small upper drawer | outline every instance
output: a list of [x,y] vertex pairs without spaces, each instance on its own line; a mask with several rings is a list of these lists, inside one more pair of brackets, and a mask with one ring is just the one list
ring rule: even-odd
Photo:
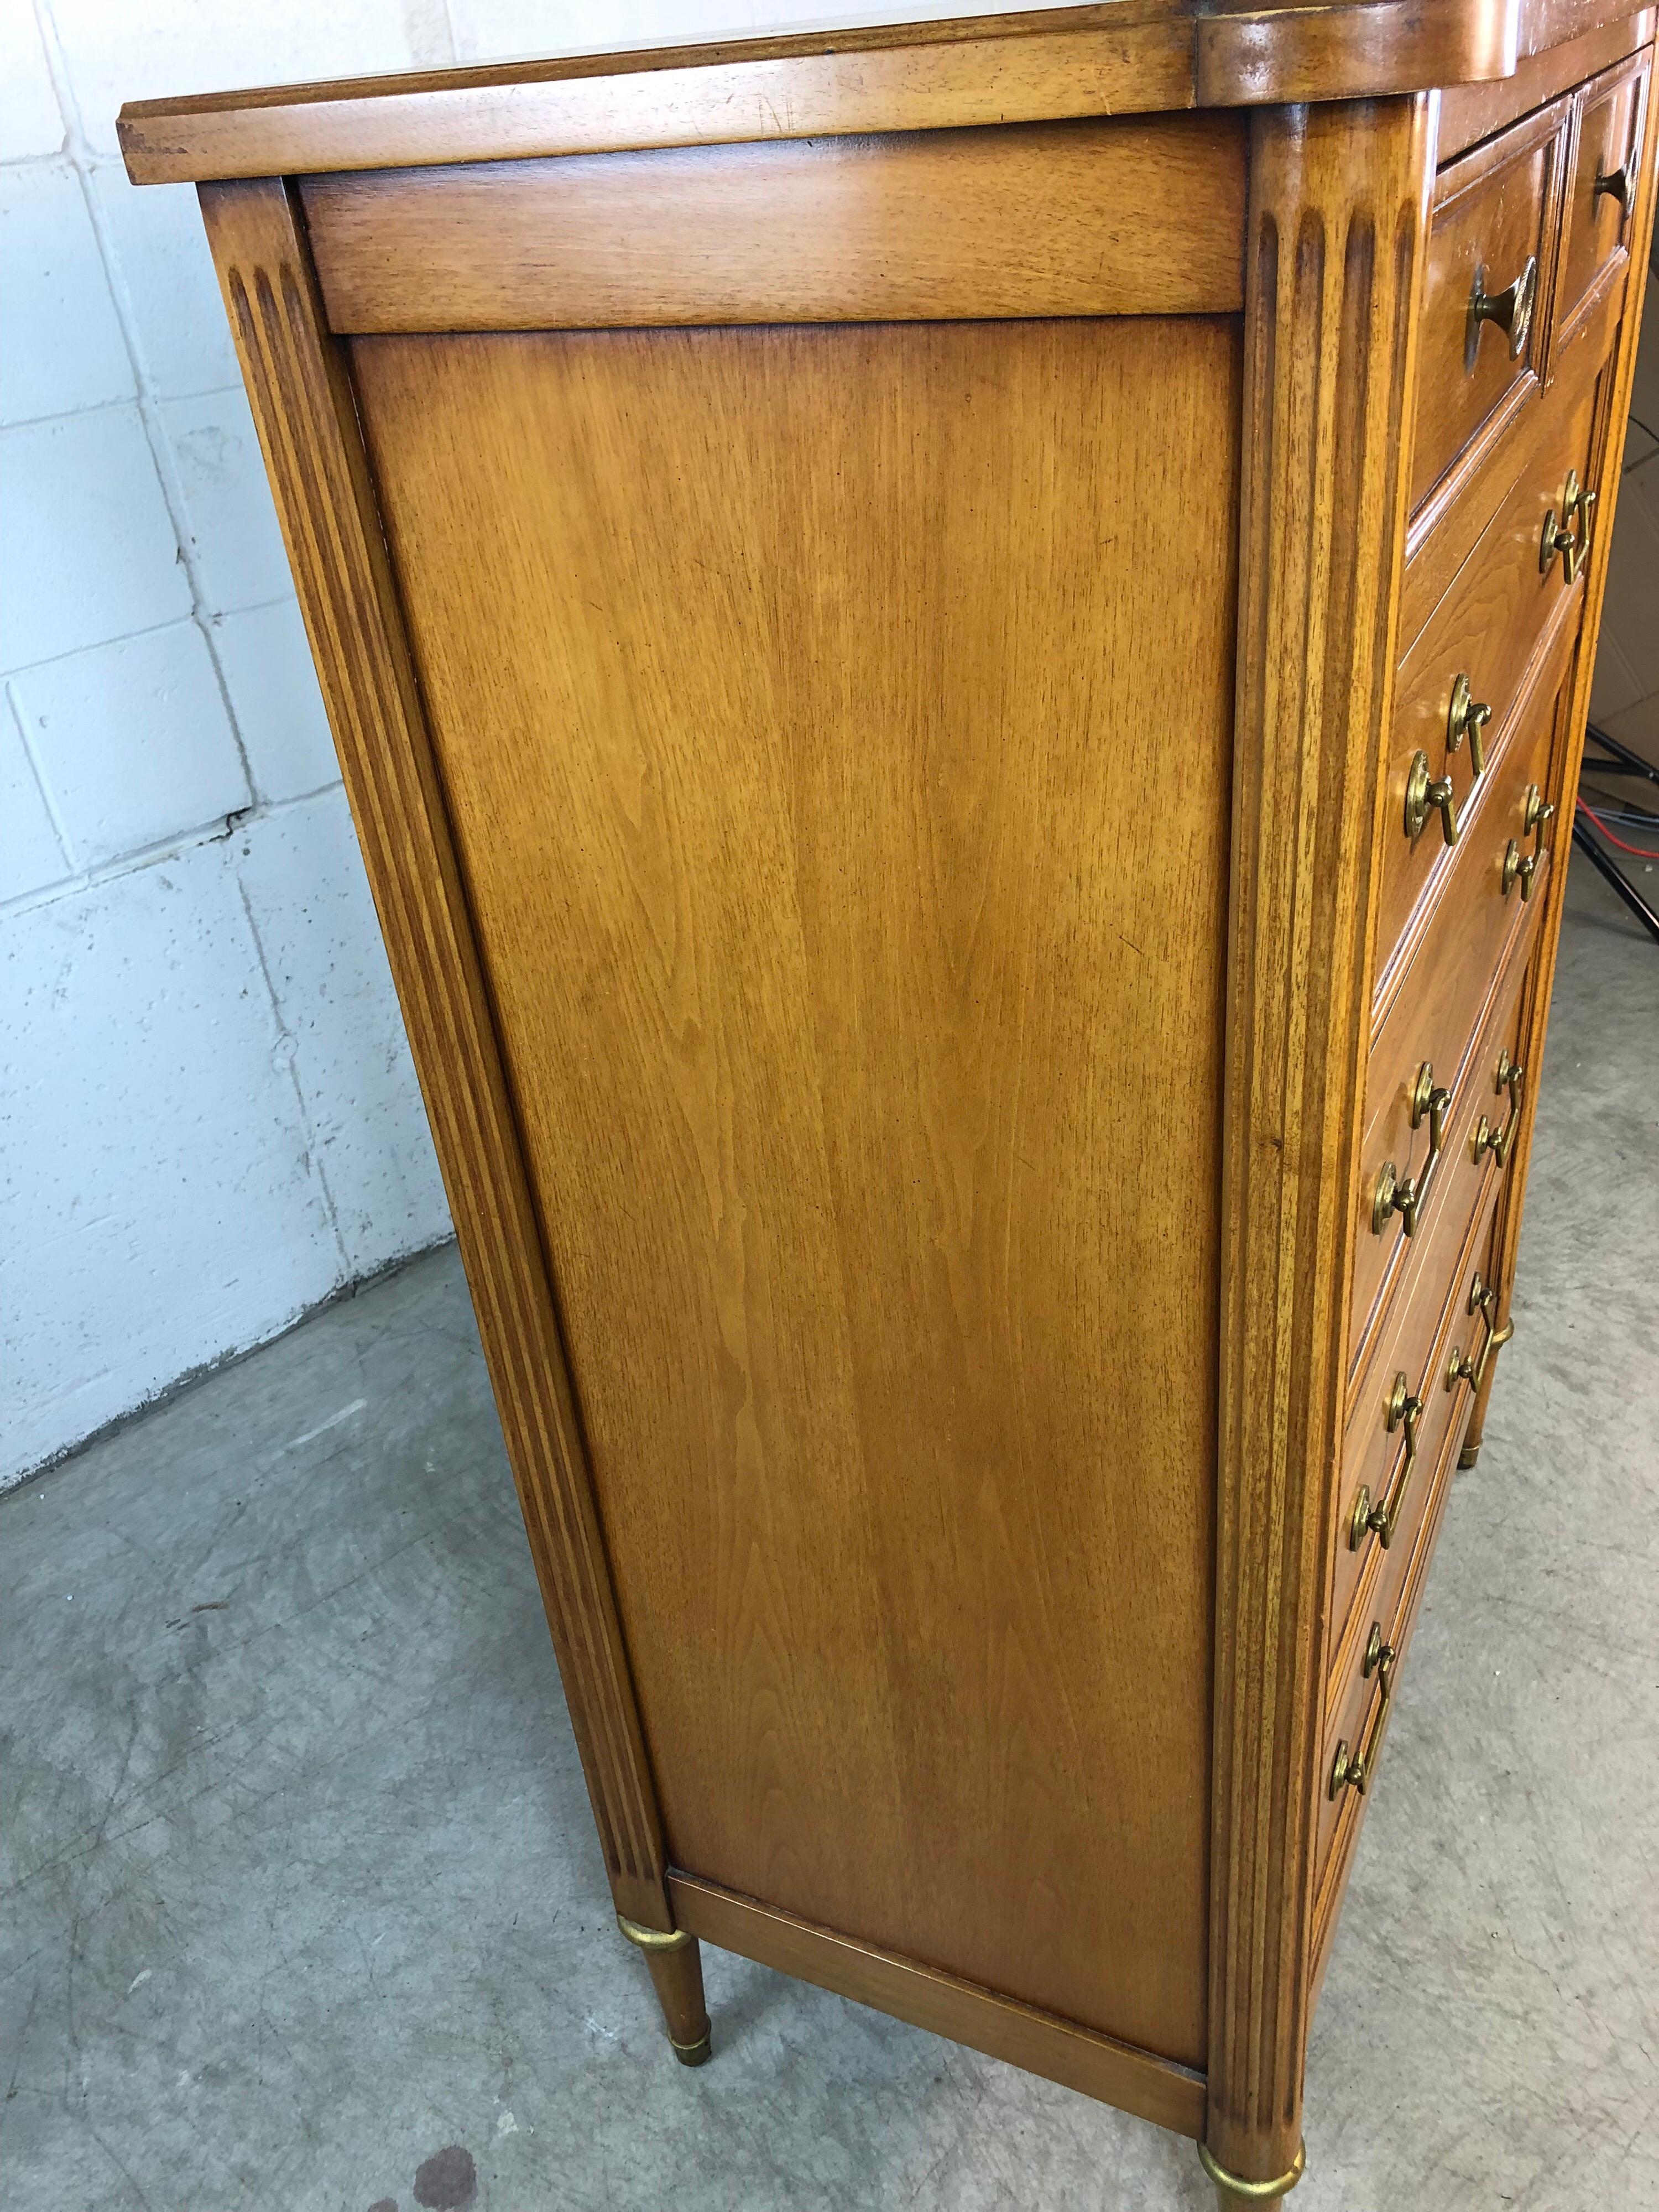
[[1448,166],[1437,181],[1420,330],[1411,504],[1416,509],[1464,454],[1501,428],[1542,374],[1553,253],[1571,103],[1563,99]]
[[1556,320],[1564,341],[1569,336],[1600,274],[1626,245],[1637,185],[1651,57],[1645,53],[1632,58],[1593,80],[1581,90],[1571,181],[1565,200]]

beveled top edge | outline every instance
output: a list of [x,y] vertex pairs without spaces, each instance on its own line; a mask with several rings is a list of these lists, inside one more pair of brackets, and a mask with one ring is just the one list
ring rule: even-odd
[[1131,112],[1407,94],[1510,76],[1520,56],[1633,12],[1632,0],[1102,0],[1100,4],[466,67],[133,102],[121,109],[118,132],[135,183],[216,179]]

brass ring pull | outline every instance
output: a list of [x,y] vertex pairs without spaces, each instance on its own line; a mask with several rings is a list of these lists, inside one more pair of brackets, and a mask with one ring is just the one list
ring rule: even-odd
[[1547,509],[1541,532],[1539,562],[1540,574],[1547,576],[1558,552],[1562,556],[1565,580],[1570,586],[1575,583],[1589,549],[1592,511],[1600,495],[1580,485],[1576,469],[1570,468],[1565,483],[1559,523],[1554,507]]
[[1486,270],[1483,264],[1476,269],[1468,307],[1466,336],[1466,373],[1472,373],[1476,361],[1482,325],[1489,321],[1504,331],[1508,338],[1510,359],[1518,362],[1527,350],[1536,293],[1537,263],[1535,255],[1528,255],[1522,272],[1512,283],[1497,294],[1488,294],[1485,289]]
[[1620,227],[1630,212],[1634,195],[1637,153],[1634,148],[1619,169],[1606,173],[1597,173],[1592,188],[1592,210],[1594,213],[1596,200],[1604,195],[1613,198],[1620,210]]
[[1518,1062],[1511,1061],[1506,1050],[1500,1053],[1494,1076],[1493,1091],[1500,1095],[1508,1093],[1509,1110],[1502,1127],[1493,1127],[1484,1115],[1480,1117],[1472,1139],[1473,1158],[1477,1164],[1489,1150],[1501,1168],[1506,1165],[1518,1126],[1525,1070]]
[[1368,1485],[1360,1486],[1351,1516],[1348,1534],[1349,1549],[1358,1552],[1368,1533],[1376,1533],[1384,1549],[1389,1549],[1414,1469],[1418,1453],[1418,1426],[1425,1405],[1421,1397],[1411,1392],[1407,1372],[1398,1370],[1385,1409],[1384,1429],[1390,1435],[1403,1426],[1406,1440],[1405,1455],[1385,1497],[1373,1504]]
[[1453,1098],[1449,1090],[1435,1085],[1432,1062],[1425,1060],[1419,1066],[1410,1098],[1410,1123],[1413,1130],[1420,1127],[1425,1115],[1430,1123],[1430,1146],[1422,1167],[1415,1176],[1401,1179],[1392,1159],[1380,1169],[1374,1188],[1371,1222],[1373,1233],[1380,1234],[1393,1213],[1399,1212],[1406,1237],[1414,1236],[1436,1164],[1443,1148],[1446,1115]]
[[1484,729],[1492,718],[1491,705],[1474,700],[1468,674],[1461,672],[1455,679],[1448,712],[1447,749],[1449,753],[1459,751],[1466,734],[1469,740],[1474,777],[1477,780],[1485,773]]
[[1460,1382],[1468,1381],[1474,1393],[1480,1393],[1492,1355],[1510,1340],[1516,1330],[1512,1318],[1501,1329],[1495,1325],[1498,1295],[1495,1287],[1486,1285],[1479,1271],[1473,1279],[1468,1303],[1471,1316],[1480,1315],[1486,1322],[1486,1335],[1478,1360],[1471,1358],[1455,1346],[1446,1370],[1444,1388],[1449,1392],[1455,1389]]
[[1445,845],[1451,846],[1457,842],[1460,832],[1453,783],[1449,775],[1435,779],[1431,775],[1427,755],[1419,750],[1414,754],[1409,769],[1405,798],[1404,823],[1406,835],[1413,844],[1421,833],[1431,811],[1439,811]]
[[1395,1649],[1382,1639],[1380,1623],[1373,1622],[1364,1671],[1368,1679],[1374,1671],[1378,1677],[1380,1691],[1368,1735],[1357,1752],[1351,1753],[1346,1739],[1339,1741],[1328,1786],[1330,1801],[1336,1802],[1346,1787],[1364,1796],[1377,1758],[1391,1709]]

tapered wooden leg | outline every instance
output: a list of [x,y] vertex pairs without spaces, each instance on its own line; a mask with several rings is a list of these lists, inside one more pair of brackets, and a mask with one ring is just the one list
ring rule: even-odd
[[666,1932],[647,1929],[618,1914],[618,1924],[623,1935],[644,1954],[663,2013],[670,2044],[681,2064],[699,2066],[709,2058],[711,2049],[710,2027],[705,2003],[699,1944],[685,1931]]
[[1299,2148],[1294,2162],[1289,2171],[1274,2178],[1254,2181],[1229,2172],[1215,2160],[1205,2145],[1199,2144],[1200,2160],[1217,2191],[1218,2212],[1249,2212],[1249,2209],[1276,2202],[1287,2195],[1302,2177],[1305,2165],[1305,2147]]

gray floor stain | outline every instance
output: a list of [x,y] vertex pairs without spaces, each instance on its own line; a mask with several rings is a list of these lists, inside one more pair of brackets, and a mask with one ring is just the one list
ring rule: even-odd
[[472,2156],[462,2145],[452,2144],[439,2150],[420,2166],[414,2177],[414,2193],[418,2204],[431,2212],[459,2212],[473,2203],[477,2191],[477,2173]]
[[[673,2063],[644,1966],[618,1936],[458,1261],[447,1250],[426,1258],[0,1502],[0,2074],[5,2212],[394,2212],[439,2145],[467,2144],[478,2212],[1214,2212],[1190,2146],[1060,2089],[732,1957],[704,1951],[717,2057],[696,2072]],[[1601,885],[1575,866],[1541,1096],[1515,1315],[1479,1465],[1459,1480],[1391,1728],[1309,2052],[1308,2172],[1294,2212],[1643,2212],[1659,2203],[1659,1917],[1652,1911],[1659,1734],[1659,962]]]

